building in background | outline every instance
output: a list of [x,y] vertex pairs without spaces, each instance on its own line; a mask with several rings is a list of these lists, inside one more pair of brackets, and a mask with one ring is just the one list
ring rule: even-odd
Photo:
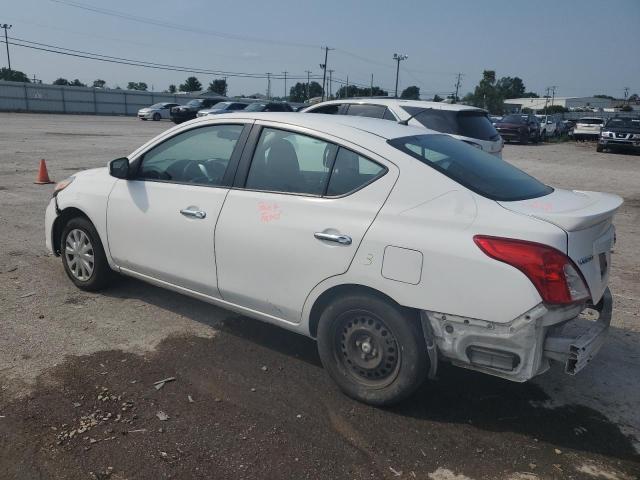
[[[553,105],[559,105],[571,111],[574,110],[588,109],[600,111],[611,107],[614,101],[606,98],[592,97],[555,97],[553,100]],[[525,108],[531,109],[534,113],[543,112],[546,104],[546,106],[551,106],[552,102],[552,98],[519,98],[515,99],[508,99],[504,100],[505,111],[510,113],[519,112]]]

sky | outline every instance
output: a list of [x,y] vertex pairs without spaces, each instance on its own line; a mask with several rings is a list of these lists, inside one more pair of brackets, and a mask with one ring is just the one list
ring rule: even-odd
[[[368,86],[373,73],[375,84],[394,93],[396,67],[394,52],[409,55],[401,64],[399,79],[400,91],[410,85],[420,86],[422,97],[453,92],[457,73],[462,73],[461,95],[474,89],[485,69],[495,70],[497,76],[522,77],[527,89],[543,95],[546,87],[556,86],[556,96],[588,96],[602,93],[622,98],[625,87],[640,95],[640,0],[543,0],[529,1],[497,0],[432,0],[364,1],[326,0],[311,2],[303,0],[238,0],[223,2],[211,0],[112,0],[108,3],[95,0],[3,0],[0,22],[11,24],[10,37],[103,55],[215,71],[281,75],[287,70],[289,88],[295,77],[306,78],[306,69],[314,76],[323,75],[319,64],[324,62],[324,46],[329,46],[328,65],[336,79]],[[152,69],[59,55],[11,45],[11,67],[49,83],[59,77],[80,80],[90,85],[97,78],[104,79],[108,86],[125,86],[129,81],[144,82],[158,92],[183,82],[190,73]],[[267,79],[228,77],[229,95],[266,93]],[[280,78],[271,80],[272,95],[284,95],[284,80]],[[218,75],[195,74],[205,86]],[[8,65],[4,45],[0,45],[0,66]],[[77,6],[110,10],[111,16]]]

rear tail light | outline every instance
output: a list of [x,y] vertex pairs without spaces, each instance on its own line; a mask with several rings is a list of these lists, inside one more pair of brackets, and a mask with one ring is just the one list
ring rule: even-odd
[[560,305],[575,303],[589,298],[590,294],[585,282],[577,267],[567,255],[549,246],[537,243],[515,239],[476,235],[473,240],[485,254],[494,259],[510,265],[522,271],[535,286],[545,303]]

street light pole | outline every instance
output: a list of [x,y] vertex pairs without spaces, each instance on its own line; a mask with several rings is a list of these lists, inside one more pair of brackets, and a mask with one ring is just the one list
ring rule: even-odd
[[397,64],[396,76],[395,91],[395,98],[398,98],[398,87],[399,73],[399,69],[400,61],[406,60],[408,57],[407,55],[403,54],[394,53],[393,59],[396,60]]
[[306,71],[307,75],[306,98],[308,102],[310,95],[310,75],[311,71],[307,70]]
[[0,28],[3,28],[4,30],[5,37],[5,41],[7,56],[9,73],[11,73],[11,64],[10,59],[9,44],[8,40],[7,31],[8,29],[12,28],[12,25],[6,24],[7,23],[0,25]]

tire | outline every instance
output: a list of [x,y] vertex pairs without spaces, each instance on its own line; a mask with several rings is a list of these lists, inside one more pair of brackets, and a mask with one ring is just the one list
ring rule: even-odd
[[547,138],[546,131],[542,131],[540,135],[540,139],[539,141],[543,143],[545,142]]
[[147,121],[147,118],[139,118],[143,121]]
[[[108,263],[100,238],[92,223],[84,217],[74,217],[67,222],[62,231],[61,242],[61,254],[63,266],[67,275],[78,288],[88,291],[98,291],[109,285],[115,276]],[[68,248],[76,252],[68,252]]]
[[160,121],[161,117],[161,116],[158,112],[154,113],[153,117],[152,117],[154,121]]
[[602,144],[598,143],[596,149],[597,152],[603,152],[604,150],[604,148]]
[[427,351],[418,318],[406,309],[376,296],[364,293],[355,293],[335,299],[321,314],[318,331],[318,350],[323,366],[344,393],[357,400],[371,405],[380,406],[394,404],[406,398],[420,386],[428,372],[429,364]]

